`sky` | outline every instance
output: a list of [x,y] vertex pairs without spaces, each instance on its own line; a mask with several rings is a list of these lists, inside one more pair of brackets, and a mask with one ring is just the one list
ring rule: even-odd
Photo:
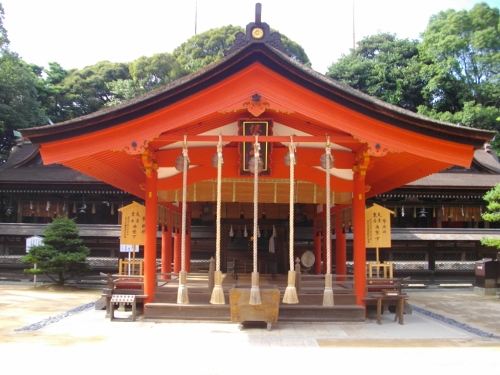
[[[211,29],[229,25],[244,27],[255,20],[255,0],[185,0],[181,1],[143,0],[137,2],[121,0],[1,0],[5,13],[4,26],[7,30],[11,50],[19,54],[24,61],[48,68],[48,62],[57,62],[65,69],[81,69],[101,61],[128,63],[142,56],[151,56],[157,53],[171,52],[191,37]],[[261,0],[262,8],[261,20],[303,47],[315,70],[324,74],[330,65],[349,52],[355,42],[380,32],[389,32],[402,39],[418,39],[427,26],[430,17],[443,9],[470,10],[479,0],[311,0],[299,2],[280,0]],[[500,0],[484,0],[491,7],[500,8]]]

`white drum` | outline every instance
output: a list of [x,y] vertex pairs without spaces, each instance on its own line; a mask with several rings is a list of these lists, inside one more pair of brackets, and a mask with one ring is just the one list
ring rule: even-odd
[[313,252],[311,251],[305,251],[301,256],[300,258],[301,264],[304,268],[309,268],[313,266],[315,261],[315,256]]

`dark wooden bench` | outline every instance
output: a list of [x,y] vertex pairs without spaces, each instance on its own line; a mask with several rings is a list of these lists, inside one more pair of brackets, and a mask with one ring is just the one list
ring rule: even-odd
[[[367,290],[366,297],[362,299],[367,306],[377,306],[378,311],[378,303],[382,302],[380,307],[381,311],[380,315],[384,311],[388,311],[390,306],[394,307],[396,311],[396,320],[398,317],[398,313],[400,313],[399,318],[404,314],[404,306],[405,301],[402,302],[403,306],[400,310],[398,310],[399,300],[396,296],[405,296],[403,289],[410,277],[403,278],[367,278]],[[383,300],[379,300],[378,296],[387,293],[394,294],[392,296],[385,296]],[[380,321],[379,315],[376,320]],[[400,322],[402,322],[403,318],[400,318]]]
[[381,324],[381,318],[383,307],[391,303],[396,306],[395,313],[395,321],[398,320],[399,324],[404,325],[404,308],[405,302],[408,298],[408,295],[404,294],[392,294],[378,293],[374,293],[368,297],[362,299],[363,301],[368,302],[375,302],[377,306],[377,324]]

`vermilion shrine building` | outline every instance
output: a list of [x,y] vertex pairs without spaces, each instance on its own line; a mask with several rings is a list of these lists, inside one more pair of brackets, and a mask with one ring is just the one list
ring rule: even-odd
[[[240,208],[254,202],[253,174],[248,171],[247,153],[259,142],[264,165],[258,177],[259,217],[264,209],[271,216],[274,204],[288,204],[290,197],[290,168],[283,162],[292,142],[296,147],[297,162],[294,173],[294,203],[314,206],[314,219],[323,217],[328,196],[335,216],[332,224],[336,236],[335,261],[337,274],[345,274],[346,242],[339,213],[348,206],[352,208],[354,280],[357,303],[362,305],[366,290],[365,210],[367,200],[454,166],[470,167],[475,152],[491,140],[495,133],[440,122],[405,110],[368,96],[324,76],[290,58],[281,43],[279,34],[273,33],[258,15],[256,21],[248,25],[245,34],[237,35],[234,46],[224,59],[164,87],[122,104],[67,122],[23,130],[22,135],[38,147],[46,165],[57,163],[101,181],[144,201],[146,206],[144,258],[145,294],[153,298],[156,278],[157,230],[160,226],[167,238],[179,225],[179,209],[173,203],[182,201],[184,175],[175,168],[176,160],[186,149],[189,157],[186,191],[186,202],[215,202],[217,198],[217,170],[211,163],[220,140],[224,159],[221,183],[225,217],[239,218]],[[334,164],[327,174],[320,164],[320,157],[330,148]],[[325,250],[315,245],[316,258],[326,261]],[[277,259],[283,269],[289,269],[285,255]],[[253,213],[245,211],[245,220],[253,218]],[[162,254],[170,254],[168,240]],[[325,227],[325,219],[318,225],[318,230]],[[171,261],[163,259],[164,268]],[[227,261],[222,248],[222,259]]]

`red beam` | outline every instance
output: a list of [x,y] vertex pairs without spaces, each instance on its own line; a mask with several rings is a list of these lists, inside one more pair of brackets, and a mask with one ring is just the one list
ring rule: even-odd
[[[219,136],[215,135],[188,135],[185,139],[183,135],[175,134],[169,135],[163,134],[154,140],[156,141],[171,142],[182,142],[186,140],[186,142],[218,142],[219,138],[223,142],[254,142],[255,138],[254,136],[248,136],[238,135],[234,136],[223,135]],[[293,136],[294,143],[304,143],[308,142],[315,143],[326,143],[327,139],[326,135],[324,136]],[[272,135],[268,136],[258,136],[258,142],[277,142],[281,143],[286,142],[290,142],[290,136],[279,136]],[[330,143],[342,143],[355,141],[352,136],[342,135],[339,135],[330,137]]]

